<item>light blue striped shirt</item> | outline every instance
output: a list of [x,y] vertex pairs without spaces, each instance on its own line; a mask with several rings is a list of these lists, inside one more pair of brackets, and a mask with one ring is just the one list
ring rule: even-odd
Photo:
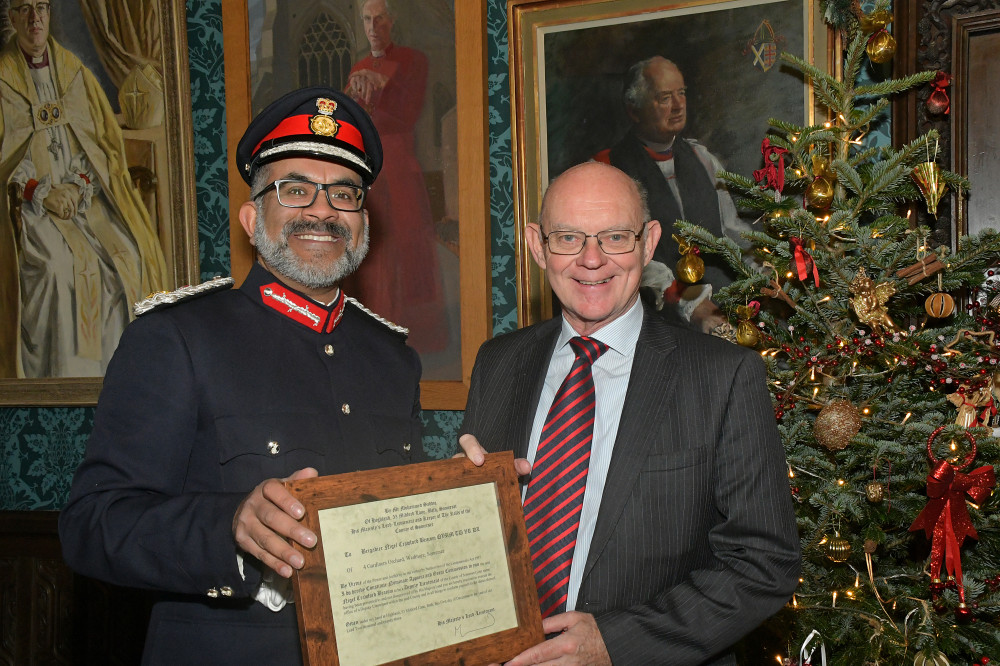
[[[638,300],[626,313],[590,335],[610,347],[593,366],[593,376],[595,387],[595,424],[588,475],[577,539],[570,573],[567,606],[568,611],[574,609],[592,539],[630,376],[635,349],[643,318],[642,303]],[[527,458],[533,464],[541,431],[549,409],[559,387],[571,368],[575,355],[568,341],[579,334],[563,319],[562,328],[546,374],[545,383],[540,396],[529,443]]]

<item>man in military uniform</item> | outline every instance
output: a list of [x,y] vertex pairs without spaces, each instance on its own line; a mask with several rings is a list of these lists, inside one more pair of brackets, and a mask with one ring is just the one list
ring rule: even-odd
[[251,122],[236,151],[239,168],[251,187],[251,200],[242,204],[239,218],[260,255],[240,289],[209,286],[156,297],[136,310],[150,310],[127,328],[106,375],[90,441],[59,523],[65,559],[78,572],[112,583],[158,591],[145,646],[143,663],[292,664],[302,659],[289,579],[303,564],[302,549],[316,546],[318,536],[300,524],[304,507],[284,489],[281,481],[403,464],[424,458],[420,442],[419,358],[405,343],[406,330],[384,321],[344,294],[338,285],[364,258],[369,233],[364,198],[382,165],[379,135],[367,114],[346,95],[326,87],[295,91],[273,103]]

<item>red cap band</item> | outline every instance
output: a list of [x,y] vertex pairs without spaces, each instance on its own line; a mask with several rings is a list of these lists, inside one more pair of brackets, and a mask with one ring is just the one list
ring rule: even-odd
[[[310,126],[310,120],[315,116],[308,114],[287,117],[281,122],[254,147],[252,154],[256,155],[263,143],[288,136],[315,135]],[[336,120],[339,128],[335,138],[352,146],[364,154],[365,150],[360,132],[356,127],[341,120]]]

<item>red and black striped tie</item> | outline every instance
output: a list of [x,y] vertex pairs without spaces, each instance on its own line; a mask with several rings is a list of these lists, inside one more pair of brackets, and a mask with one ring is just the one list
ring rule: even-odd
[[590,457],[595,411],[594,385],[592,375],[592,365],[609,347],[603,343],[588,337],[574,337],[569,341],[576,355],[572,368],[558,390],[543,426],[523,507],[542,617],[565,611],[570,570],[580,519]]

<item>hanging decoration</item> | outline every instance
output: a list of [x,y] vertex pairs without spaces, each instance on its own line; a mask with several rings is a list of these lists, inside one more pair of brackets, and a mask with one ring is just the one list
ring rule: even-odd
[[947,188],[942,176],[941,170],[936,162],[928,161],[915,166],[912,171],[912,177],[917,184],[924,198],[928,212],[936,218],[937,214],[937,206]]
[[700,251],[698,247],[689,243],[675,233],[672,237],[674,241],[678,243],[681,257],[677,264],[677,276],[683,281],[692,284],[696,283],[701,280],[704,275],[705,265],[703,260],[698,256]]
[[989,416],[989,407],[993,401],[991,392],[989,387],[984,387],[973,390],[966,384],[961,384],[957,391],[947,395],[947,400],[958,408],[958,414],[954,424],[964,428],[976,427],[981,419],[977,415],[977,410],[981,407],[987,407],[983,412],[982,420],[987,420]]
[[825,538],[826,555],[830,560],[836,563],[840,563],[844,562],[849,558],[852,548],[850,542],[846,539],[840,536],[836,530],[834,536]]
[[756,346],[759,341],[760,337],[757,327],[753,324],[752,320],[758,313],[760,309],[760,303],[754,299],[744,306],[737,306],[736,311],[738,319],[738,323],[736,331],[736,339],[737,343],[743,346],[752,348]]
[[850,293],[855,295],[848,300],[859,320],[870,327],[876,332],[896,330],[896,326],[889,316],[887,306],[888,299],[896,292],[895,288],[889,281],[877,284],[870,278],[862,266],[858,271],[849,286]]
[[796,237],[790,237],[790,244],[793,251],[793,257],[796,269],[797,278],[804,283],[808,278],[811,271],[815,285],[818,289],[820,285],[818,269],[811,255],[805,250],[803,239]]
[[927,441],[927,454],[932,469],[927,478],[927,504],[910,527],[910,531],[924,530],[927,537],[931,539],[931,552],[930,573],[933,578],[938,578],[943,566],[949,576],[954,576],[959,596],[958,619],[966,620],[971,613],[965,605],[965,599],[960,556],[960,548],[967,536],[978,540],[978,535],[971,521],[966,504],[966,496],[976,503],[980,503],[989,497],[996,483],[995,469],[989,465],[982,466],[965,475],[959,471],[971,464],[976,455],[976,440],[967,429],[964,434],[969,443],[969,450],[964,458],[954,463],[948,460],[940,460],[934,455],[933,444],[935,439],[946,427],[940,426],[932,432]]
[[876,460],[873,466],[873,480],[866,485],[866,496],[868,501],[876,504],[880,503],[884,500],[889,500],[887,506],[887,511],[891,510],[890,486],[891,484],[891,461],[884,459],[888,467],[884,485],[878,478],[879,460]]
[[926,102],[926,107],[931,114],[940,115],[946,115],[950,113],[950,99],[946,89],[950,84],[952,79],[951,75],[942,71],[938,71],[935,78],[931,83],[933,89]]
[[925,162],[916,165],[911,172],[911,176],[918,186],[926,203],[928,212],[936,218],[937,214],[937,206],[947,188],[940,168],[936,161],[936,157],[938,150],[938,144],[936,140],[934,153],[930,155],[929,146],[925,146],[928,154]]
[[886,28],[893,20],[892,14],[887,10],[880,10],[861,18],[861,24],[862,30],[867,33],[872,33],[866,45],[866,51],[871,61],[880,64],[888,62],[893,58],[896,50],[896,41]]
[[930,253],[910,266],[897,270],[896,275],[898,277],[907,279],[909,285],[911,286],[924,279],[944,270],[945,266],[936,253]]
[[950,294],[942,292],[937,292],[929,296],[925,301],[925,310],[929,316],[939,319],[946,318],[953,314],[955,306],[954,299]]
[[804,195],[804,203],[807,207],[824,210],[830,206],[834,198],[835,191],[834,184],[836,177],[830,167],[829,159],[820,155],[812,155],[812,160],[814,180],[807,186]]
[[938,292],[930,295],[925,301],[925,310],[929,316],[939,319],[949,317],[954,312],[955,306],[953,297],[949,294],[943,291],[942,276],[939,272],[937,275],[938,288]]
[[849,401],[844,399],[839,399],[831,402],[822,408],[814,423],[813,430],[814,437],[819,444],[831,450],[841,450],[845,448],[853,437],[861,430],[861,418],[859,410]]
[[753,176],[762,189],[771,188],[779,193],[783,190],[785,176],[784,155],[788,154],[789,150],[770,144],[769,138],[764,138],[761,145],[764,165],[761,169],[753,171]]

